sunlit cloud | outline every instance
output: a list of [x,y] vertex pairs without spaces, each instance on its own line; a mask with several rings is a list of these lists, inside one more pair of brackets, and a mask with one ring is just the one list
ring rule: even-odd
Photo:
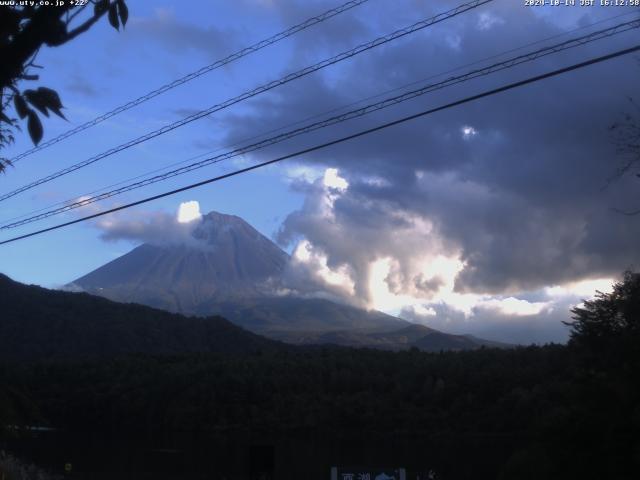
[[340,176],[338,169],[330,168],[325,171],[324,175],[323,180],[324,185],[330,188],[335,189],[342,191],[346,190],[349,186],[347,180]]
[[328,260],[326,255],[314,249],[308,241],[304,240],[298,244],[293,253],[291,260],[293,264],[303,264],[312,269],[319,280],[330,286],[338,287],[348,295],[354,295],[354,283],[349,273],[346,264],[332,270],[327,263]]
[[605,293],[609,293],[612,291],[615,280],[611,278],[601,278],[599,279],[591,279],[568,283],[561,285],[552,286],[545,289],[546,294],[552,297],[558,297],[573,296],[583,298],[590,298],[594,297],[597,291]]
[[181,203],[178,209],[177,218],[178,223],[188,223],[193,221],[201,219],[202,215],[200,211],[200,206],[198,201],[190,201]]
[[550,302],[530,302],[526,300],[513,297],[507,297],[509,298],[499,299],[494,298],[480,302],[479,307],[494,310],[499,313],[504,315],[521,316],[525,316],[538,315],[544,310],[550,307]]
[[319,178],[324,177],[324,169],[315,166],[301,165],[296,165],[285,169],[285,175],[286,179],[290,182],[301,181],[308,183],[312,183]]

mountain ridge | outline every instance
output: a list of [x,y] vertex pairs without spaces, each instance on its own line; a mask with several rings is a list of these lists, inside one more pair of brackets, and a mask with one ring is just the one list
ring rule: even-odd
[[46,289],[35,285],[23,285],[0,273],[0,301],[3,311],[0,321],[0,360],[27,361],[49,359],[90,358],[134,354],[166,355],[188,353],[244,354],[260,350],[272,350],[278,348],[279,343],[254,334],[220,317],[187,317],[141,305],[119,303],[90,294]]

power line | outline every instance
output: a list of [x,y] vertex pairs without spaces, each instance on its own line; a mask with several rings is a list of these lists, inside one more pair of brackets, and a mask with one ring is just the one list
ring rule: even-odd
[[329,10],[319,15],[309,18],[303,22],[242,49],[221,59],[162,86],[150,92],[78,126],[32,148],[14,157],[10,161],[14,163],[30,155],[46,148],[98,124],[170,90],[210,72],[287,38],[310,27],[323,22],[333,17],[369,1],[370,0],[351,0],[335,8]]
[[304,68],[279,79],[268,83],[221,103],[195,113],[177,121],[99,154],[7,193],[0,195],[0,202],[18,194],[92,164],[102,159],[127,149],[221,110],[275,88],[367,51],[466,12],[495,0],[473,0],[442,13],[378,38],[330,58]]
[[282,142],[291,138],[374,112],[433,91],[519,65],[526,62],[532,61],[544,56],[588,43],[636,28],[640,27],[640,20],[635,20],[541,49],[500,62],[481,69],[474,70],[463,75],[452,77],[442,82],[425,86],[415,90],[354,110],[264,140],[251,145],[236,149],[226,153],[197,162],[181,168],[92,197],[86,198],[50,211],[15,222],[2,225],[0,229],[14,228],[78,208],[136,189],[216,163],[240,155]]
[[[432,79],[438,78],[461,70],[465,68],[481,64],[494,59],[537,45],[583,30],[627,16],[636,14],[635,10],[612,16],[589,24],[580,26],[552,36],[537,40],[503,52],[438,73],[364,98],[331,109],[287,124],[238,141],[228,146],[236,147],[246,142],[260,138],[272,133],[282,131],[286,129],[329,114],[343,110],[376,98],[406,89]],[[131,177],[126,178],[75,197],[43,207],[6,219],[0,229],[14,221],[22,219],[58,206],[66,206],[77,201],[78,198],[83,198],[132,181],[193,161],[224,149],[226,147],[220,146],[218,147],[180,161],[171,163],[162,167]]]
[[482,68],[476,69],[461,75],[452,77],[440,82],[426,85],[414,90],[410,91],[346,112],[260,141],[253,144],[242,147],[154,176],[98,195],[73,202],[40,214],[9,223],[0,226],[0,230],[15,228],[59,214],[89,205],[105,199],[199,169],[209,165],[276,144],[300,135],[324,128],[372,113],[415,98],[422,95],[514,67],[524,63],[534,61],[542,57],[570,49],[619,34],[640,27],[640,19],[626,22],[579,37],[517,56]]
[[640,45],[632,47],[555,70],[478,94],[444,105],[407,116],[346,136],[251,166],[195,183],[134,202],[74,220],[2,241],[0,241],[0,245],[6,244],[55,230],[112,213],[136,206],[222,180],[305,154],[332,146],[428,115],[523,86],[609,60],[639,51]]

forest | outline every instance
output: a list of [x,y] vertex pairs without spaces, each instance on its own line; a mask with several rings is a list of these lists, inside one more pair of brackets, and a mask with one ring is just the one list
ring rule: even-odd
[[[508,462],[497,469],[506,478],[635,478],[634,472],[640,472],[640,309],[640,274],[627,273],[611,294],[602,294],[574,309],[570,344],[453,352],[427,353],[416,350],[397,352],[332,347],[258,348],[248,353],[196,353],[169,355],[142,354],[80,360],[65,359],[1,364],[0,425],[44,425],[76,431],[86,429],[156,435],[168,432],[307,431],[389,433],[425,439],[452,439],[479,436],[508,438],[511,450]],[[21,434],[19,430],[5,428],[4,436]]]

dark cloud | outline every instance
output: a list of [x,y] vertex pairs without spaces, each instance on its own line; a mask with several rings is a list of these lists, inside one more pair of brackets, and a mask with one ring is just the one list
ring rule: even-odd
[[77,73],[72,74],[69,82],[65,86],[66,90],[79,94],[83,96],[93,98],[103,94],[104,92],[103,88],[98,88],[90,81],[83,76]]
[[[151,18],[134,18],[127,27],[127,35],[138,38],[146,42],[151,40],[163,46],[166,50],[182,56],[189,51],[202,53],[212,60],[216,60],[222,56],[232,53],[238,46],[236,42],[236,31],[231,28],[213,24],[205,27],[184,22],[179,19],[172,10],[164,8],[157,8]],[[127,38],[128,42],[135,39]]]
[[[425,278],[424,274],[419,274],[414,278],[414,282],[416,289],[429,295],[444,286],[445,281],[441,277],[437,276],[430,278]],[[398,290],[398,288],[395,289]]]
[[[300,61],[312,54],[322,52],[326,54],[337,48],[346,48],[357,42],[359,38],[365,37],[370,31],[370,26],[363,19],[369,16],[372,8],[365,3],[342,13],[310,28],[296,34],[295,49],[295,58]],[[257,8],[267,15],[276,15],[283,30],[320,14],[343,3],[344,2],[327,2],[323,0],[308,0],[304,1],[290,0],[243,0],[238,2],[238,6],[245,9],[248,15],[255,15]]]
[[[307,207],[286,219],[280,239],[284,241],[303,235],[327,254],[329,265],[350,264],[363,272],[371,259],[390,252],[391,246],[377,246],[388,239],[380,232],[402,230],[401,219],[420,218],[432,223],[445,251],[458,249],[466,266],[455,282],[459,292],[505,294],[586,278],[613,276],[639,260],[640,253],[633,239],[640,238],[639,218],[617,214],[610,208],[637,203],[638,183],[622,181],[603,189],[618,163],[608,128],[628,105],[627,96],[638,96],[638,64],[632,57],[626,57],[455,108],[305,157],[304,162],[337,167],[352,185],[333,205],[334,223],[328,228],[324,218],[311,216]],[[228,117],[229,143],[394,87],[466,64],[516,46],[527,44],[603,17],[603,8],[564,19],[540,16],[516,3],[499,2],[444,23],[410,38],[360,56],[334,70],[295,83],[253,104],[252,112]],[[255,155],[255,159],[263,159],[370,126],[389,119],[442,104],[490,88],[631,45],[636,33],[632,32],[488,77],[429,95],[402,106],[290,142]],[[381,13],[370,21],[377,29],[413,18],[427,7],[410,3],[380,7]],[[365,178],[384,179],[379,183],[365,182]],[[465,127],[472,127],[474,135],[465,134]],[[448,8],[438,2],[439,11]],[[586,29],[570,36],[588,33]]]

